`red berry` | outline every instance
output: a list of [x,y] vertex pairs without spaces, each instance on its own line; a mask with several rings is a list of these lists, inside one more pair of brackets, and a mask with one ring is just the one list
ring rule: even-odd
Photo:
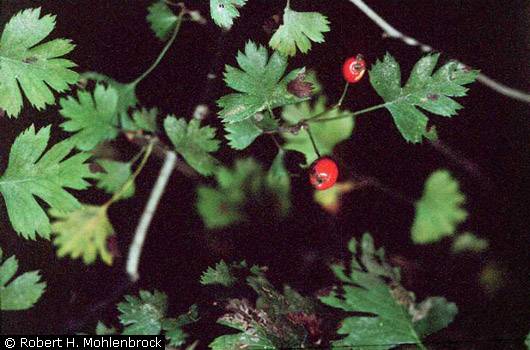
[[362,55],[360,53],[355,57],[350,58],[343,64],[343,76],[346,81],[350,83],[354,83],[359,81],[363,76],[366,70],[366,65]]
[[310,175],[309,173],[310,183],[318,190],[325,190],[331,188],[335,183],[338,177],[338,168],[335,162],[329,158],[320,158],[313,162],[310,168]]

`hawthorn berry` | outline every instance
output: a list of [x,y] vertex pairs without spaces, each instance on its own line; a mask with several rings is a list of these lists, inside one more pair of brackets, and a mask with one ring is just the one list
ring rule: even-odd
[[313,162],[310,168],[309,178],[312,185],[314,187],[318,190],[325,190],[331,188],[335,183],[338,177],[338,168],[336,164],[331,158],[323,157]]
[[343,76],[346,81],[350,83],[354,83],[359,81],[363,76],[366,70],[366,65],[362,55],[358,54],[358,56],[347,59],[343,66]]

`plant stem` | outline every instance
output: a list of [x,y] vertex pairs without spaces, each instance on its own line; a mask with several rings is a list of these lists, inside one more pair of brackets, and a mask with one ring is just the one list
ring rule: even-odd
[[317,158],[321,158],[321,156],[317,147],[313,136],[309,128],[306,128],[306,130],[309,136],[311,141],[316,154],[319,157]]
[[139,223],[136,229],[133,241],[131,244],[126,265],[126,271],[130,278],[133,282],[137,281],[139,277],[138,270],[139,262],[142,249],[149,226],[166,186],[172,172],[176,164],[177,157],[176,153],[172,151],[168,151],[163,165],[161,169],[157,180],[154,186],[148,201],[143,212]]
[[342,119],[359,115],[363,114],[379,109],[383,108],[387,106],[387,102],[382,104],[374,106],[361,110],[352,113],[348,113],[331,118],[320,119],[316,119],[317,116],[321,116],[325,113],[320,113],[320,115],[318,115],[306,120],[307,123],[314,123],[325,122],[329,121]]
[[153,148],[153,141],[147,147],[145,151],[144,155],[140,164],[133,174],[129,177],[123,185],[103,206],[105,210],[112,204],[118,200],[133,183],[136,178],[140,173],[144,167],[150,155]]
[[344,99],[348,90],[348,88],[350,84],[349,82],[346,82],[343,92],[341,96],[341,97],[338,102],[333,108],[336,108],[341,106]]
[[163,49],[153,64],[139,77],[131,83],[130,82],[129,86],[134,87],[149,74],[154,70],[163,58],[170,47],[172,45],[178,34],[184,13],[184,11],[181,11],[171,37],[168,41]]

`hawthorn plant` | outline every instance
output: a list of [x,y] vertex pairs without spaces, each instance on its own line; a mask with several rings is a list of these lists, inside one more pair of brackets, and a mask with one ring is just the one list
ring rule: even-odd
[[[147,108],[137,96],[136,89],[158,66],[177,39],[180,28],[191,22],[214,23],[224,31],[230,30],[248,0],[210,0],[210,14],[200,13],[182,3],[160,0],[148,4],[146,23],[165,45],[150,67],[131,82],[122,83],[99,72],[81,71],[67,56],[75,47],[71,40],[54,37],[56,17],[35,7],[20,10],[1,26],[0,51],[0,108],[4,126],[24,117],[25,109],[42,110],[56,104],[62,121],[39,128],[33,125],[17,133],[0,177],[0,190],[12,233],[22,240],[47,240],[57,247],[57,258],[81,259],[84,264],[113,264],[114,254],[109,244],[111,237],[125,233],[114,227],[107,211],[135,195],[135,181],[153,154],[165,160],[128,252],[127,272],[135,282],[143,243],[159,199],[174,168],[200,176],[195,205],[207,230],[226,228],[251,220],[246,210],[249,203],[265,202],[274,216],[287,218],[291,209],[291,172],[285,164],[286,152],[299,151],[305,158],[299,169],[315,189],[315,202],[327,211],[336,212],[342,195],[363,185],[361,180],[338,181],[344,165],[333,160],[335,146],[352,137],[357,116],[374,112],[391,116],[404,141],[413,144],[437,139],[435,124],[428,116],[456,117],[469,85],[476,79],[478,72],[435,52],[418,58],[407,79],[402,78],[400,65],[390,52],[378,59],[357,51],[336,61],[339,68],[342,64],[344,91],[339,100],[330,103],[318,78],[318,67],[300,67],[289,63],[294,56],[311,55],[312,46],[322,43],[333,26],[324,13],[304,11],[305,1],[286,1],[282,16],[277,16],[269,29],[270,41],[261,43],[250,37],[225,65],[223,80],[231,92],[217,99],[215,113],[224,130],[219,130],[211,120],[159,113],[157,108]],[[420,301],[402,284],[400,270],[387,261],[383,248],[378,249],[368,232],[360,239],[353,237],[348,247],[352,255],[350,264],[331,264],[337,285],[317,297],[302,295],[287,285],[280,290],[267,280],[267,268],[242,261],[205,266],[200,283],[205,288],[235,289],[249,287],[256,294],[253,300],[242,297],[218,300],[227,313],[209,320],[195,304],[175,317],[168,315],[168,295],[155,289],[139,291],[138,295],[125,295],[117,307],[119,318],[108,328],[103,322],[93,326],[95,334],[165,334],[168,347],[190,349],[207,346],[187,335],[186,328],[194,322],[218,322],[225,327],[225,334],[209,340],[209,347],[218,350],[230,349],[341,348],[373,346],[383,350],[409,343],[426,350],[425,337],[450,325],[458,311],[456,304],[442,297],[428,297]],[[460,192],[458,181],[446,170],[437,170],[426,181],[423,197],[415,203],[416,212],[410,236],[415,244],[428,244],[453,235],[455,251],[487,249],[487,242],[469,232],[458,234],[458,225],[466,220],[465,195]],[[2,310],[24,310],[36,305],[43,293],[53,294],[37,270],[17,275],[18,260],[0,249],[0,304]],[[273,163],[267,166],[251,156],[236,160],[233,165],[224,164],[217,156],[219,150],[236,154],[252,145],[259,138],[272,138],[277,148],[265,150],[275,154]],[[359,110],[343,109],[350,85],[367,80],[382,101],[378,104]],[[136,149],[136,155],[127,161],[107,157],[99,149],[124,135]],[[82,203],[74,194],[95,188],[104,190],[109,197],[102,203]],[[50,142],[60,129],[70,136],[59,142]]]

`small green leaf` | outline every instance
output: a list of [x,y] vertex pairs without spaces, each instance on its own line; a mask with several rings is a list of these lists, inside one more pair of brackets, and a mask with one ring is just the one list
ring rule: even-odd
[[17,117],[21,110],[23,103],[20,87],[29,101],[37,109],[45,108],[46,104],[55,104],[55,98],[51,90],[62,92],[69,89],[69,84],[75,84],[79,79],[79,74],[69,69],[77,65],[66,59],[59,58],[73,50],[74,46],[69,39],[57,39],[38,45],[43,40],[52,32],[55,26],[55,16],[46,15],[39,19],[41,8],[24,10],[13,16],[5,26],[0,39],[0,109],[4,109],[9,117]]
[[118,310],[122,313],[118,317],[123,325],[126,326],[122,334],[125,335],[159,335],[162,329],[162,323],[167,307],[167,295],[156,290],[152,293],[142,289],[139,293],[140,298],[129,295],[125,296],[126,302],[122,302],[118,304]]
[[161,323],[162,324],[162,328],[165,332],[165,336],[169,339],[169,346],[180,346],[184,344],[188,334],[183,331],[182,327],[188,324],[196,322],[199,318],[198,317],[197,305],[192,305],[189,310],[186,314],[179,315],[177,319],[163,319]]
[[228,287],[232,285],[237,279],[232,275],[231,271],[231,267],[222,260],[216,264],[215,268],[210,267],[202,274],[200,283],[204,285],[208,285],[219,284]]
[[[263,114],[256,114],[254,117],[246,119],[240,122],[232,123],[225,123],[225,129],[227,133],[225,137],[231,142],[228,143],[233,149],[240,150],[244,149],[254,142],[255,139],[266,131],[274,131],[278,129],[279,125],[278,121],[272,118],[268,112]],[[259,120],[259,122],[256,118],[257,115]]]
[[83,209],[68,213],[63,213],[57,210],[51,209],[48,213],[57,220],[52,223],[51,228],[54,235],[53,244],[59,247],[57,254],[60,257],[70,255],[74,259],[82,257],[85,264],[90,264],[94,262],[98,254],[106,264],[111,265],[113,261],[113,256],[107,247],[107,239],[114,234],[114,230],[108,218],[106,206],[96,206],[85,204]]
[[124,129],[129,130],[129,129],[136,130],[141,130],[153,133],[158,133],[157,120],[156,122],[158,112],[157,108],[152,108],[148,110],[145,108],[143,106],[141,110],[136,110],[132,112],[133,121],[132,126],[128,128],[124,126]]
[[273,35],[269,42],[270,47],[278,51],[284,55],[295,56],[297,47],[303,53],[307,53],[311,48],[311,41],[319,43],[324,42],[324,38],[323,33],[330,31],[329,22],[325,16],[317,12],[298,12],[286,7],[284,11],[283,19],[283,23]]
[[427,130],[428,117],[415,106],[418,106],[434,114],[449,117],[455,115],[462,106],[449,97],[458,97],[465,96],[468,89],[462,86],[473,82],[478,74],[478,71],[459,67],[457,62],[451,61],[442,66],[436,73],[432,74],[439,58],[439,54],[429,54],[420,59],[415,65],[405,86],[401,88],[401,74],[399,65],[393,57],[387,53],[382,61],[378,60],[370,72],[370,81],[373,87],[386,103],[386,107],[392,115],[398,129],[407,141],[415,143],[422,141],[422,137],[432,138],[436,135]]
[[126,113],[129,108],[134,107],[138,104],[138,100],[135,92],[136,84],[135,82],[126,84],[120,83],[109,77],[103,74],[98,73],[94,72],[85,72],[82,76],[86,79],[93,80],[97,83],[102,82],[113,88],[117,92],[118,96],[118,101],[116,109],[118,114],[120,115],[122,119],[126,116]]
[[227,65],[224,76],[227,86],[240,92],[226,95],[220,98],[217,102],[218,106],[224,108],[218,113],[224,122],[240,122],[260,112],[309,99],[309,97],[299,98],[287,91],[287,84],[299,76],[305,69],[297,69],[284,76],[287,66],[287,58],[276,51],[269,57],[265,47],[250,41],[246,44],[244,53],[238,51],[237,61],[242,70]]
[[218,161],[209,154],[218,150],[220,142],[215,139],[216,128],[208,126],[200,127],[200,120],[193,119],[188,123],[182,118],[177,119],[174,115],[169,115],[164,121],[164,125],[166,133],[177,151],[183,156],[187,163],[202,175],[208,175],[212,174],[218,165]]
[[78,149],[85,151],[89,151],[93,149],[101,142],[115,139],[118,134],[118,115],[117,111],[118,99],[118,92],[112,87],[105,88],[103,85],[98,84],[95,89],[93,96],[88,92],[80,90],[78,92],[78,102],[71,96],[60,100],[61,110],[59,110],[60,114],[69,120],[60,125],[63,130],[70,132],[76,132],[72,139]]
[[426,182],[423,196],[416,204],[416,212],[412,228],[412,240],[416,243],[431,243],[441,240],[443,237],[453,235],[458,224],[464,221],[467,217],[467,212],[461,207],[465,201],[465,197],[459,190],[459,183],[445,170],[438,170],[429,177]]
[[[46,283],[40,281],[39,271],[27,272],[17,277],[9,283],[8,283],[13,277],[18,269],[18,262],[15,256],[12,256],[0,264],[0,310],[4,311],[13,310],[24,310],[33,307],[35,303],[39,300],[46,287]],[[0,263],[2,258],[2,250],[0,247]]]
[[36,235],[49,239],[51,229],[48,217],[35,197],[39,197],[51,207],[65,213],[80,209],[82,205],[64,188],[70,188],[79,190],[87,188],[90,184],[83,179],[93,177],[87,164],[83,163],[90,157],[85,153],[79,153],[67,158],[74,147],[74,143],[69,139],[58,143],[45,153],[50,134],[50,126],[40,129],[37,134],[33,125],[18,136],[12,145],[7,168],[0,178],[0,191],[4,197],[9,217],[14,230],[25,238],[35,239]]
[[227,28],[231,27],[235,18],[239,17],[240,14],[238,10],[235,6],[244,6],[248,0],[210,0],[210,10],[212,18],[217,25],[221,27]]
[[113,327],[108,327],[103,323],[99,321],[98,321],[95,332],[97,336],[98,335],[113,335],[117,333],[116,329]]
[[[117,193],[131,176],[132,175],[131,164],[127,162],[121,162],[108,159],[99,159],[95,162],[105,169],[105,173],[97,173],[97,179],[98,177],[97,187],[103,189],[109,194],[113,194]],[[132,197],[135,191],[135,186],[133,182],[125,191],[119,199],[124,199]]]
[[163,1],[159,1],[152,4],[148,9],[149,14],[147,16],[147,20],[150,24],[151,28],[157,37],[162,40],[166,40],[169,34],[174,27],[178,20],[178,18],[171,10]]
[[528,350],[530,350],[530,332],[526,337],[525,344]]
[[470,232],[464,232],[454,238],[452,246],[452,252],[458,253],[459,252],[464,252],[468,251],[475,252],[479,252],[483,251],[487,249],[489,244],[487,240],[480,238]]
[[[321,155],[331,155],[335,145],[347,139],[351,136],[354,126],[353,116],[341,119],[327,122],[311,123],[310,127],[318,149]],[[290,124],[295,124],[302,120],[326,111],[326,97],[320,96],[313,106],[307,101],[294,105],[290,105],[283,108],[282,113],[282,118]],[[301,130],[297,135],[290,133],[282,133],[282,137],[286,140],[285,149],[298,151],[304,154],[306,158],[306,162],[305,166],[309,166],[312,162],[318,158],[313,146],[310,138],[306,131]],[[337,109],[331,109],[318,119],[323,120],[336,117],[340,115],[351,116],[351,112]]]

